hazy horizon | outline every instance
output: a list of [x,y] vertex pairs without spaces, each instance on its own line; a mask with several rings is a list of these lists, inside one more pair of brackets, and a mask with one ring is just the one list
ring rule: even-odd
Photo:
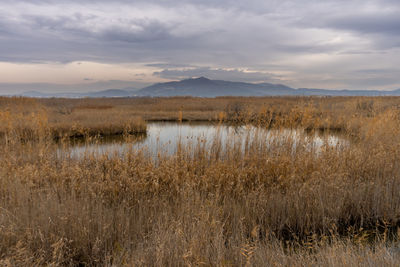
[[39,3],[27,0],[15,1],[5,0],[0,3],[0,94],[12,94],[30,90],[49,92],[63,92],[94,91],[129,87],[138,89],[155,83],[204,76],[211,79],[257,83],[262,82],[283,84],[295,88],[392,90],[400,88],[400,68],[397,63],[400,59],[400,20],[398,16],[400,2],[392,0],[347,1],[337,0],[263,1],[259,0],[241,1],[224,0],[220,1],[170,0],[139,0],[134,3],[126,0],[108,1],[102,0],[86,1],[44,0]]
[[[103,81],[75,84],[63,84],[41,83],[0,83],[0,95],[8,96],[19,95],[23,95],[36,92],[51,95],[58,94],[65,95],[63,94],[92,93],[110,90],[115,90],[138,91],[149,86],[157,84],[158,83],[145,83],[126,81],[110,80],[112,81]],[[345,88],[319,88],[289,87],[293,89],[320,89],[328,91],[338,91],[344,90],[357,91],[357,89],[352,90]],[[391,91],[400,90],[400,88],[390,89],[381,89],[381,90],[370,88],[372,89],[361,89],[360,91]],[[183,80],[200,78],[198,77],[186,77],[188,78],[183,78]],[[263,82],[247,82],[254,84],[259,84]],[[174,82],[183,81],[181,80],[170,80]],[[281,85],[287,86],[286,84],[276,84]],[[231,80],[223,80],[228,82]]]

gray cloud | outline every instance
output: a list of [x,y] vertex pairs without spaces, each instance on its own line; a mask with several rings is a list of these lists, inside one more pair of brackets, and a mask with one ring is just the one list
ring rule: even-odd
[[142,42],[155,42],[171,38],[170,31],[168,27],[157,21],[143,21],[139,23],[134,23],[130,24],[140,28],[133,31],[125,28],[119,27],[113,27],[104,31],[100,36],[104,40],[113,42],[118,41],[131,43]]
[[165,69],[159,72],[155,72],[153,74],[163,78],[176,80],[183,79],[189,77],[199,77],[203,76],[207,77],[211,79],[217,79],[233,81],[256,82],[273,82],[278,81],[278,77],[270,73],[266,73],[254,71],[250,71],[252,72],[236,69],[215,69],[208,67],[195,67],[197,68],[175,69]]
[[151,64],[146,64],[146,66],[160,68],[191,68],[196,67],[192,65],[182,64],[166,63],[149,63]]
[[[362,65],[369,64],[371,69],[382,69],[397,70],[397,63],[400,58],[400,21],[399,16],[400,2],[392,0],[354,0],[350,1],[338,0],[321,1],[317,0],[251,0],[247,1],[227,0],[216,1],[212,0],[139,0],[135,1],[121,0],[114,1],[98,0],[45,0],[41,1],[25,0],[18,1],[4,0],[0,3],[0,61],[27,63],[48,62],[95,61],[118,64],[125,63],[141,63],[146,67],[154,67],[154,76],[173,79],[195,76],[205,76],[217,79],[256,81],[286,80],[296,87],[313,85],[312,80],[325,81],[328,87],[339,81],[345,86],[357,88],[376,84],[368,73],[351,78],[349,73],[355,73]],[[394,73],[373,73],[373,79],[391,81],[384,86],[397,87]],[[242,69],[255,70],[249,73]]]
[[341,16],[336,17],[331,19],[326,22],[326,25],[335,28],[343,30],[350,30],[362,33],[370,33],[385,34],[396,35],[400,34],[400,18],[398,12],[391,12],[388,14],[384,13],[380,14],[365,14]]
[[[312,10],[304,16],[300,17],[293,21],[292,25],[306,28],[313,27],[321,29],[330,29],[352,34],[363,38],[367,40],[371,43],[371,48],[378,49],[388,49],[400,46],[400,18],[398,15],[400,11],[400,2],[390,0],[374,1],[355,1],[347,1],[343,3],[337,0],[335,5],[331,5],[327,4],[325,10]],[[328,1],[332,3],[336,1]],[[313,17],[318,19],[310,19]]]

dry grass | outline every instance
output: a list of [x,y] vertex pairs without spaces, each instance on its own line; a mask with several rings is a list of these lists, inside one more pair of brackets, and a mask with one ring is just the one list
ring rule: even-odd
[[[91,106],[77,105],[72,109],[65,104],[56,105],[56,103],[45,105],[36,99],[24,98],[0,98],[0,133],[8,139],[17,139],[30,140],[45,136],[53,138],[96,136],[101,136],[142,133],[146,133],[146,123],[141,117],[130,114],[121,109],[113,109],[113,107],[108,105],[99,105]],[[55,102],[59,101],[54,99]]]
[[184,121],[212,121],[261,122],[272,127],[282,126],[286,127],[303,126],[317,128],[346,129],[350,127],[349,123],[354,119],[371,117],[386,110],[400,108],[400,97],[247,97],[221,97],[208,99],[187,97],[172,97],[170,98],[117,98],[85,99],[38,99],[40,104],[50,111],[49,120],[60,118],[60,120],[68,119],[68,115],[80,114],[90,110],[97,111],[118,112],[129,117],[140,117],[147,121],[161,120]]
[[[289,137],[283,144],[277,141],[266,145],[257,138],[248,141],[244,154],[238,145],[223,148],[217,136],[211,149],[200,145],[182,146],[175,155],[159,155],[157,161],[140,151],[127,151],[124,157],[113,155],[98,157],[91,155],[80,158],[57,155],[47,131],[36,125],[40,142],[6,142],[0,148],[0,266],[48,265],[165,266],[171,265],[272,266],[395,266],[399,265],[400,188],[400,113],[397,107],[398,98],[296,98],[297,103],[291,98],[285,99],[289,102],[283,108],[284,98],[275,99],[279,106],[260,112],[269,105],[257,105],[274,99],[224,99],[212,112],[213,116],[225,110],[224,120],[248,121],[269,127],[333,128],[341,124],[342,134],[351,140],[351,145],[344,147],[324,145],[318,151],[311,147],[308,138],[300,138],[295,145]],[[137,112],[145,107],[130,107],[136,100],[153,110],[154,101],[179,101],[176,99],[115,99],[109,100],[67,100],[64,108],[72,110],[69,116],[122,109],[132,116],[141,116]],[[29,105],[48,111],[58,109],[58,100],[42,100]],[[250,113],[248,108],[236,109],[237,101],[253,101],[256,111]],[[199,101],[211,106],[218,100],[190,99],[182,103]],[[187,110],[176,106],[166,113],[182,111],[183,119]],[[103,108],[97,108],[92,102],[100,101]]]

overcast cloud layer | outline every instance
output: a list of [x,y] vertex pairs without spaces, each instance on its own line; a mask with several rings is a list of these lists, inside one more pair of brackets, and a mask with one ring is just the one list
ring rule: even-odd
[[357,89],[400,89],[400,15],[400,2],[393,0],[375,0],[371,1],[351,0],[298,0],[294,1],[276,0],[221,0],[217,1],[173,0],[119,1],[93,0],[69,0],[15,1],[3,0],[0,4],[0,72],[0,83],[70,83],[83,84],[113,80],[124,80],[130,82],[147,83],[202,76],[236,81],[281,83],[296,87],[340,88]]

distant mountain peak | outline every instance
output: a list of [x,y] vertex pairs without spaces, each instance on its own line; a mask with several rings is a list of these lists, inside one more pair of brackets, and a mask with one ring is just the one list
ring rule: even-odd
[[209,79],[203,76],[196,78],[190,78],[179,81],[172,82],[166,84],[178,84],[181,86],[209,86],[213,85],[215,81]]
[[204,81],[211,81],[211,80],[203,76],[196,78],[192,78],[193,80]]
[[179,81],[182,82],[187,82],[202,83],[208,83],[213,81],[203,76],[200,77],[196,78],[190,78],[185,80]]
[[141,97],[145,96],[156,97],[185,96],[206,97],[229,96],[282,96],[286,95],[299,96],[310,96],[314,95],[321,96],[400,96],[400,89],[390,91],[368,90],[331,90],[303,88],[295,89],[282,84],[262,83],[252,83],[217,80],[212,80],[200,75],[200,77],[190,78],[179,81],[174,81],[154,84],[136,91],[131,88],[115,89],[109,89],[100,91],[81,93],[46,93],[35,91],[28,91],[21,94],[28,97],[65,97],[69,98],[84,97],[130,97],[134,96]]
[[228,96],[256,96],[279,95],[286,94],[290,95],[293,94],[294,89],[282,85],[268,84],[262,84],[264,85],[248,83],[219,80],[212,80],[202,76],[197,78],[191,78],[179,81],[163,83],[159,83],[142,89],[137,92],[137,96],[190,96],[205,97]]

